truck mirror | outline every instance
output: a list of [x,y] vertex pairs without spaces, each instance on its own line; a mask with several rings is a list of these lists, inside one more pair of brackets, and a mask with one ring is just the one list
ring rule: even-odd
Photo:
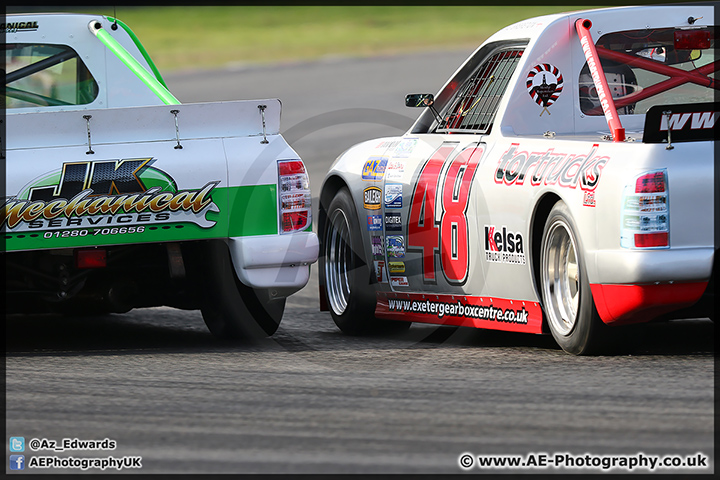
[[405,100],[405,105],[408,107],[428,107],[434,104],[434,98],[433,94],[407,94]]

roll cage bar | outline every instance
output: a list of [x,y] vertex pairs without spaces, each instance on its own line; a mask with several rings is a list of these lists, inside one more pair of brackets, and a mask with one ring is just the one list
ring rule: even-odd
[[635,66],[651,72],[672,77],[643,89],[615,99],[615,103],[618,108],[640,101],[685,83],[692,83],[709,88],[720,90],[720,84],[707,75],[720,70],[720,59],[708,64],[689,71],[685,71],[675,67],[665,65],[649,59],[621,52],[612,51],[603,47],[596,47],[599,57],[624,63],[630,66]]
[[[679,68],[663,64],[653,60],[632,54],[611,50],[602,46],[592,45],[598,57],[635,67],[654,73],[671,77],[667,79],[617,98],[609,98],[609,103],[614,104],[614,111],[610,113],[618,119],[616,109],[624,107],[646,99],[668,90],[687,83],[693,83],[708,88],[720,90],[720,85],[708,75],[720,70],[720,59],[709,64],[686,71]],[[581,41],[586,32],[585,25],[591,25],[590,20],[581,20],[576,21],[576,28]],[[591,114],[598,114],[603,113],[602,107],[596,107],[587,112]],[[600,62],[595,62],[601,74],[601,81],[605,78]]]
[[[78,58],[78,54],[74,50],[69,49],[31,64],[9,73],[5,73],[5,95],[24,101],[41,105],[49,105],[53,106],[64,105],[71,105],[70,103],[57,99],[15,88],[8,86],[11,83],[24,78],[72,59]],[[4,49],[13,48],[16,44],[6,44]]]

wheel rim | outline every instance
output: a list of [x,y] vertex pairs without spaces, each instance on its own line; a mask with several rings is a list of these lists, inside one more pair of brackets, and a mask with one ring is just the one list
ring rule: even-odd
[[569,334],[573,329],[576,323],[580,294],[579,269],[576,245],[568,225],[563,220],[556,220],[549,229],[545,240],[542,254],[543,262],[543,290],[546,306],[546,311],[551,328],[557,333],[564,336]]
[[329,220],[325,246],[325,277],[328,300],[331,308],[338,315],[342,315],[346,310],[350,294],[350,284],[349,275],[352,259],[352,249],[348,242],[350,235],[350,228],[347,218],[342,210],[336,210]]

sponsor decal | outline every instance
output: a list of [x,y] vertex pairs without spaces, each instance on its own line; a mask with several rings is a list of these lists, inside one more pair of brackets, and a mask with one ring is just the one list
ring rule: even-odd
[[14,33],[28,31],[37,31],[39,27],[37,21],[32,21],[28,22],[22,22],[0,23],[0,33]]
[[404,258],[405,254],[405,245],[403,236],[390,235],[386,237],[386,246],[388,257],[399,258]]
[[393,156],[398,157],[407,157],[411,155],[415,148],[417,144],[418,140],[417,138],[410,138],[401,140],[395,149]]
[[583,206],[594,207],[596,206],[595,193],[595,192],[590,191],[586,191],[584,192],[583,201]]
[[394,160],[392,159],[388,161],[385,176],[386,181],[401,181],[405,171],[405,162],[402,160]]
[[384,256],[383,237],[379,236],[371,236],[371,244],[372,252],[373,256]]
[[595,55],[593,53],[594,47],[590,45],[589,35],[581,35],[580,42],[586,59],[593,83],[597,91],[597,95],[606,118],[608,124],[613,124],[618,121],[613,114],[614,109],[610,109],[610,104],[611,92],[606,92],[605,89],[609,85],[602,85],[607,82],[601,81],[601,76],[597,66]]
[[405,273],[405,263],[400,261],[391,261],[388,268],[390,273]]
[[528,21],[523,21],[516,24],[511,25],[502,29],[503,32],[507,31],[507,32],[516,30],[527,29],[531,29],[543,25],[543,23],[530,20],[526,20]]
[[377,281],[379,283],[388,283],[388,280],[386,268],[384,260],[374,260],[374,265]]
[[720,115],[720,112],[708,111],[698,112],[674,113],[661,116],[660,125],[660,131],[666,131],[669,129],[673,131],[685,129],[695,130],[704,129],[713,129]]
[[363,196],[364,208],[370,210],[377,210],[381,208],[382,196],[382,191],[379,187],[371,186],[372,187],[365,188],[363,192]]
[[368,159],[364,165],[362,173],[362,180],[373,181],[378,181],[382,179],[387,165],[388,159],[387,157],[379,156],[373,156]]
[[0,224],[4,232],[18,232],[32,230],[55,230],[70,227],[89,227],[121,224],[125,226],[132,225],[182,222],[195,224],[202,228],[212,228],[217,222],[205,219],[208,212],[218,213],[219,209],[211,197],[213,190],[221,181],[209,182],[199,189],[178,190],[174,180],[166,172],[151,166],[153,158],[136,158],[120,160],[66,162],[59,171],[51,172],[21,189],[17,196],[6,198],[1,214]]
[[575,188],[579,186],[583,191],[594,191],[598,184],[602,171],[611,157],[597,155],[599,144],[594,144],[588,154],[568,154],[556,152],[551,148],[543,152],[535,152],[519,151],[519,144],[513,143],[507,151],[500,157],[495,174],[495,183],[503,183],[507,185],[523,185],[526,179],[530,178],[531,185],[536,186],[543,184],[548,185],[557,185],[568,188]]
[[643,131],[642,143],[672,143],[707,140],[716,140],[719,115],[717,103],[691,103],[689,104],[657,105],[650,108],[646,113],[645,124]]
[[384,197],[385,207],[388,208],[402,208],[402,184],[386,184],[385,187]]
[[384,140],[377,144],[375,148],[378,149],[384,149],[382,150],[394,148],[401,142],[398,140]]
[[526,83],[530,96],[539,106],[543,107],[540,116],[546,112],[550,115],[548,107],[556,101],[562,92],[563,88],[563,77],[559,70],[551,64],[543,63],[534,66],[528,74]]
[[520,232],[508,232],[505,225],[500,231],[494,226],[485,225],[485,240],[484,244],[485,250],[485,258],[487,262],[526,265],[523,236]]
[[442,324],[533,333],[542,333],[542,311],[540,305],[536,302],[464,295],[431,295],[408,293],[378,292],[375,315],[381,318],[436,324]]
[[367,215],[367,231],[382,231],[382,215]]
[[400,212],[387,212],[383,215],[385,215],[385,231],[402,231],[402,218]]
[[390,283],[392,287],[409,287],[409,283],[407,277],[405,276],[391,276],[390,279]]

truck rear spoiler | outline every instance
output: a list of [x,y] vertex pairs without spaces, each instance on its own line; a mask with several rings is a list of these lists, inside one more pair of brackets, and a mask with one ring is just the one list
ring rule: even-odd
[[163,141],[169,142],[170,148],[191,139],[238,137],[256,137],[259,144],[267,144],[267,137],[280,134],[281,102],[277,99],[264,99],[175,105],[171,106],[162,105],[45,112],[21,113],[8,116],[6,123],[7,150],[67,146],[86,146],[90,152],[90,140],[92,146]]

